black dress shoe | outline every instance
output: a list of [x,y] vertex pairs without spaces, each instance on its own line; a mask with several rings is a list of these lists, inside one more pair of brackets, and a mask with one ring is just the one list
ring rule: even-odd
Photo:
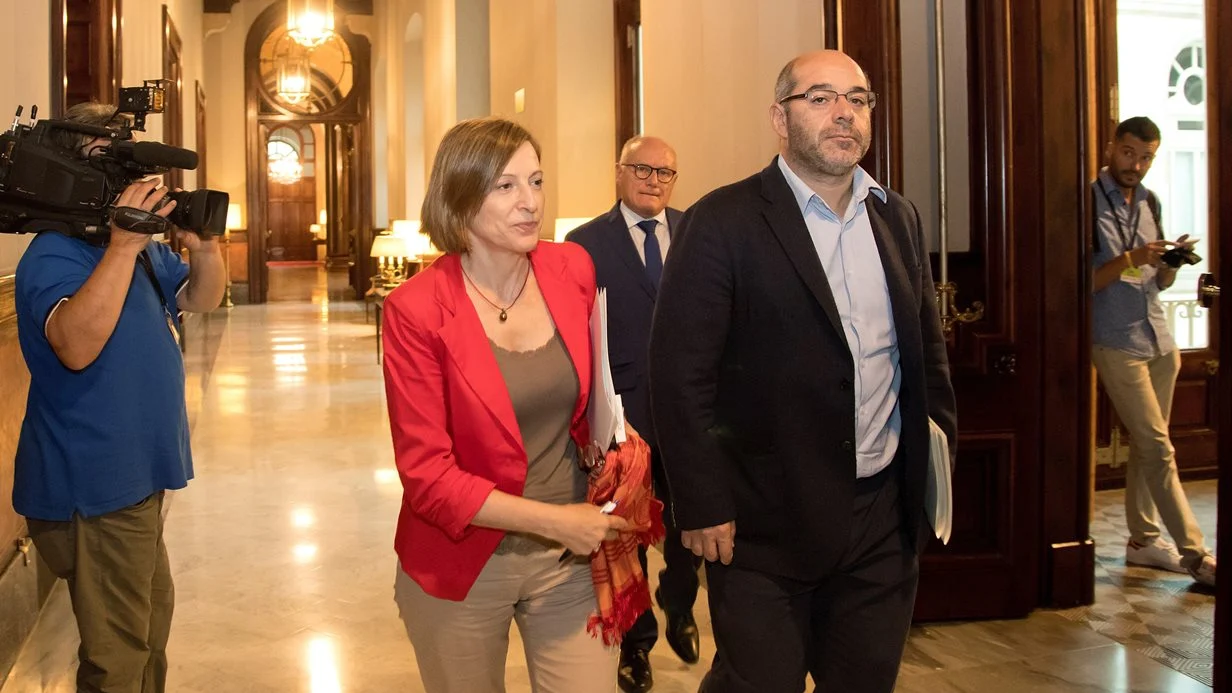
[[651,690],[653,683],[653,678],[649,658],[649,650],[637,648],[631,648],[621,651],[618,673],[618,685],[623,693],[645,693]]
[[663,610],[666,616],[665,636],[669,645],[681,660],[688,664],[696,664],[699,660],[699,632],[694,618],[691,611],[680,614],[675,614],[667,610],[663,602],[660,588],[656,588],[655,595],[656,601]]

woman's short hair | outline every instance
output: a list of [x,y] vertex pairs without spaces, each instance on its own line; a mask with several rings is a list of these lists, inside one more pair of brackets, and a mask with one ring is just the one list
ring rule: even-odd
[[516,151],[528,141],[539,157],[540,146],[530,133],[517,123],[499,118],[489,117],[461,121],[445,134],[436,153],[421,211],[421,225],[436,248],[445,253],[464,253],[470,249],[468,226],[480,210],[487,195]]

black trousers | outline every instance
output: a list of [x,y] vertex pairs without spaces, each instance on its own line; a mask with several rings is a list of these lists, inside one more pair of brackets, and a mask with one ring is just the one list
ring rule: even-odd
[[895,464],[873,477],[858,481],[852,531],[845,556],[833,572],[815,581],[800,581],[760,571],[707,562],[708,593],[717,652],[710,671],[704,679],[698,693],[799,693],[805,690],[806,674],[812,676],[816,691],[828,693],[889,693],[893,690],[910,625],[918,578],[918,559],[914,542],[904,531],[899,500],[900,468]]
[[[695,603],[699,588],[698,570],[703,560],[681,544],[681,533],[672,521],[670,493],[657,448],[652,448],[652,471],[656,496],[664,503],[664,522],[667,531],[663,543],[665,567],[659,574],[659,586],[665,610],[672,614],[691,612]],[[622,649],[652,649],[658,638],[658,624],[653,607],[642,614],[622,640]],[[643,571],[649,578],[647,564],[647,547],[639,547],[638,554]]]

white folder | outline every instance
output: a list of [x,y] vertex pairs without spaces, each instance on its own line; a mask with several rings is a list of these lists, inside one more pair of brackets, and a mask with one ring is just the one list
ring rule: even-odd
[[929,466],[925,500],[925,508],[936,535],[944,544],[948,543],[952,530],[953,509],[952,482],[949,450],[947,437],[938,424],[929,418],[930,439]]
[[590,330],[592,350],[592,384],[587,413],[592,440],[605,452],[614,442],[623,443],[626,439],[623,410],[620,396],[616,393],[611,373],[607,333],[607,312],[605,291],[601,287],[598,291],[590,322]]

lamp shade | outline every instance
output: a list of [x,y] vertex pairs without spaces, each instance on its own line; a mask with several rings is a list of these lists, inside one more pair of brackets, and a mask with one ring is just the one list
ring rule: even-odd
[[390,230],[392,235],[400,237],[409,237],[418,234],[421,224],[419,220],[404,220],[400,219],[392,221]]
[[435,253],[437,249],[432,245],[429,235],[422,233],[416,233],[407,239],[411,250],[415,257],[422,257]]
[[554,235],[555,242],[563,242],[567,234],[574,229],[591,220],[591,218],[558,218],[555,220]]
[[241,213],[241,207],[239,203],[230,203],[228,206],[226,220],[226,230],[236,230],[243,229]]
[[405,238],[387,234],[384,234],[374,237],[370,252],[370,257],[395,257],[397,258],[414,256]]
[[392,234],[405,240],[411,257],[421,258],[436,252],[428,235],[422,232],[421,222],[417,220],[396,220],[391,223]]

